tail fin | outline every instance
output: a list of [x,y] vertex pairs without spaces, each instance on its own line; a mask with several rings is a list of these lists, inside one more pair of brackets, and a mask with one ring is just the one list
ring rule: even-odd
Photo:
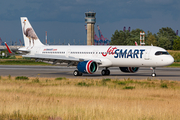
[[35,46],[42,46],[43,45],[36,34],[27,18],[28,17],[21,17],[22,32],[23,33],[24,43],[26,48],[27,46],[27,49],[32,48]]

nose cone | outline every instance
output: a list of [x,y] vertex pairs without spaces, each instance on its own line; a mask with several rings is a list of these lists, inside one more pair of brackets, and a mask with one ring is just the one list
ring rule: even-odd
[[166,58],[166,61],[167,65],[171,65],[174,61],[174,58],[171,56],[170,56]]

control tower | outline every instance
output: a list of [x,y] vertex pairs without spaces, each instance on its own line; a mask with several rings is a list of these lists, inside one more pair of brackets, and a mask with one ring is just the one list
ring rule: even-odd
[[96,22],[96,18],[95,17],[96,13],[94,12],[88,11],[90,12],[86,12],[85,15],[86,16],[85,19],[85,23],[87,23],[87,45],[94,45],[94,25]]

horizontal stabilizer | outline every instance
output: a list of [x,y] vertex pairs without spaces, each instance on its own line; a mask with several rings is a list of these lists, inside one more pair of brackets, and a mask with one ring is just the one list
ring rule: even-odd
[[29,53],[31,50],[27,49],[26,47],[23,47],[18,49],[20,51],[21,51]]

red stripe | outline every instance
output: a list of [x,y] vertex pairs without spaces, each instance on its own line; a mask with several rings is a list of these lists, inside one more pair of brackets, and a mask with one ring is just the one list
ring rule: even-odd
[[7,48],[9,53],[12,53],[10,49],[7,44],[6,42],[5,44]]
[[94,61],[92,60],[88,62],[86,68],[88,73],[91,74],[92,74],[90,70],[90,64]]
[[133,69],[132,71],[131,67],[129,67],[129,71],[133,73]]

